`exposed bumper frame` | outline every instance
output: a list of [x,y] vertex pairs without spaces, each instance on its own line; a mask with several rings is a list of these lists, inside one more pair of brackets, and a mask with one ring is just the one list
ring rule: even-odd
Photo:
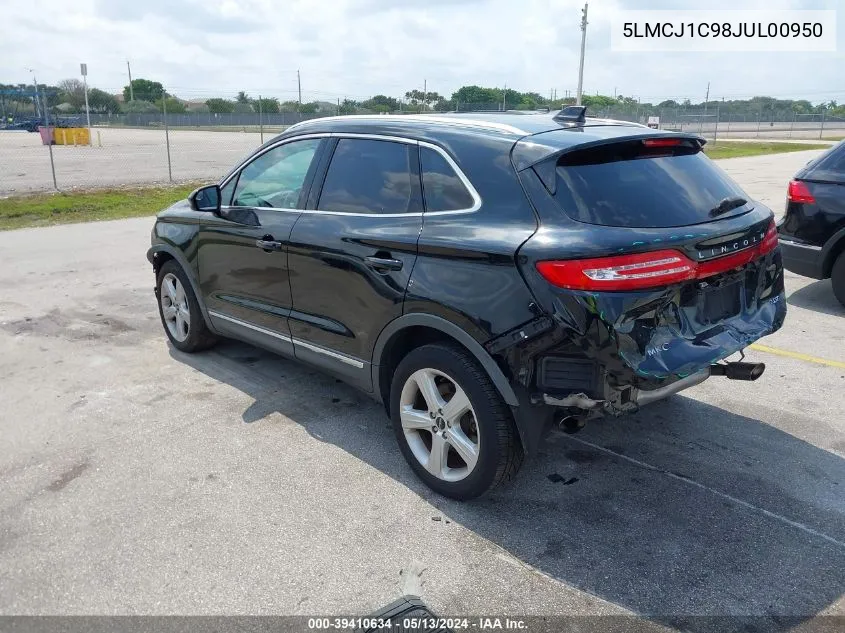
[[[712,374],[709,368],[680,379],[672,383],[656,389],[647,391],[639,390],[634,390],[631,400],[638,408],[702,383]],[[543,400],[545,404],[556,407],[572,407],[592,411],[602,408],[613,413],[615,408],[606,400],[596,400],[582,393],[577,393],[562,398],[543,393]]]

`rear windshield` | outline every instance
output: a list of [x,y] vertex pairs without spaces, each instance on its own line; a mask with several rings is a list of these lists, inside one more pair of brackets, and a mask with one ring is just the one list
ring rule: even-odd
[[838,144],[818,157],[809,162],[801,172],[797,176],[801,178],[839,183],[845,183],[845,140]]
[[619,143],[566,153],[557,161],[554,197],[561,208],[573,219],[587,223],[610,226],[653,228],[693,225],[733,216],[750,211],[751,205],[741,200],[749,198],[733,181],[702,153],[692,140],[673,147],[647,147],[641,140],[631,142]]

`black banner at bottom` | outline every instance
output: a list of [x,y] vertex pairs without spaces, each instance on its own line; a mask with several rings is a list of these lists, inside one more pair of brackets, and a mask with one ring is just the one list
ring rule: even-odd
[[687,631],[695,633],[787,633],[842,633],[845,629],[845,616],[788,617],[782,616],[522,616],[492,615],[415,617],[402,615],[397,617],[320,615],[314,616],[0,616],[0,633],[276,633],[330,631],[402,633],[406,632],[469,631],[521,631],[527,633],[644,633],[676,631]]

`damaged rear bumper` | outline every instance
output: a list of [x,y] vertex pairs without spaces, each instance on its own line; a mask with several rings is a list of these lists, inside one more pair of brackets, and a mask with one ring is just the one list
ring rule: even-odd
[[651,291],[594,293],[557,289],[550,290],[536,319],[488,343],[488,352],[505,360],[515,381],[530,398],[531,404],[574,415],[618,415],[635,412],[642,406],[698,384],[715,374],[753,381],[758,375],[743,378],[742,371],[711,370],[712,366],[723,367],[723,361],[760,338],[779,330],[785,318],[786,308],[780,251],[776,250],[742,268],[707,279]]

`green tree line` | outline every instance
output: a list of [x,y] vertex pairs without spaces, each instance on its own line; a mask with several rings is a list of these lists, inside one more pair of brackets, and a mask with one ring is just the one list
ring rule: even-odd
[[[404,101],[384,95],[376,95],[366,100],[358,101],[347,99],[342,102],[340,112],[350,114],[363,109],[378,112],[394,112],[403,110],[424,111],[508,110],[532,110],[540,108],[558,109],[575,103],[574,97],[552,99],[537,92],[522,92],[512,89],[493,88],[470,85],[461,87],[446,98],[436,92],[422,91],[416,89],[406,92]],[[715,112],[728,115],[765,116],[770,113],[820,114],[825,113],[835,116],[845,116],[845,104],[841,105],[834,100],[814,103],[808,100],[778,99],[766,96],[757,96],[749,99],[715,100],[697,102],[666,100],[654,103],[623,95],[593,95],[583,94],[581,103],[593,112],[609,109],[617,111],[648,111],[657,112],[663,109],[672,109]]]
[[[233,113],[258,113],[273,114],[285,112],[308,114],[319,112],[337,112],[341,114],[399,112],[490,110],[531,110],[541,108],[558,109],[576,101],[573,97],[552,99],[537,92],[472,85],[462,86],[447,98],[435,91],[412,89],[405,92],[401,98],[380,94],[362,100],[344,99],[336,105],[318,102],[281,101],[273,97],[252,98],[243,90],[233,98],[213,97],[201,102],[188,103],[166,92],[161,82],[143,78],[137,78],[123,88],[123,103],[113,95],[94,87],[88,89],[89,109],[95,113],[159,113],[166,107],[167,113],[204,112],[224,114]],[[791,112],[798,114],[826,114],[845,117],[845,104],[840,105],[834,100],[814,103],[806,99],[790,100],[758,95],[750,99],[712,100],[694,103],[689,100],[664,100],[656,103],[643,101],[633,96],[585,95],[581,102],[594,112],[605,110],[655,113],[666,109],[717,112],[723,115],[765,116]],[[66,79],[54,85],[39,84],[40,100],[54,113],[84,113],[84,86],[79,79]],[[0,84],[0,106],[5,113],[34,113],[33,85]]]

